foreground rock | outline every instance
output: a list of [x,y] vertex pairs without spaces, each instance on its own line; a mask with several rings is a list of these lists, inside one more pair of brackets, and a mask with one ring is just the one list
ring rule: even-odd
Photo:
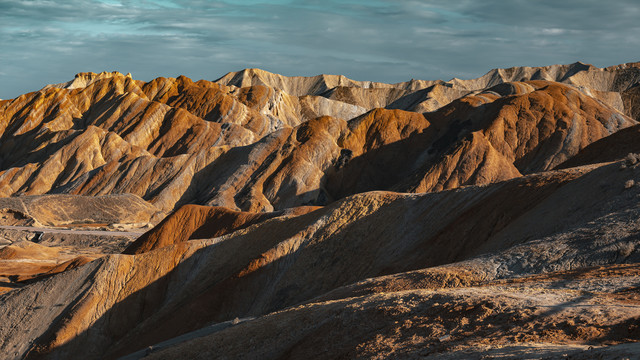
[[[381,293],[326,302],[311,302],[234,326],[181,344],[149,351],[145,359],[202,359],[238,357],[270,359],[293,358],[323,359],[328,358],[408,358],[481,359],[491,355],[500,358],[557,358],[567,356],[582,358],[611,358],[635,356],[638,347],[623,348],[609,345],[639,341],[640,333],[637,323],[640,303],[640,291],[627,289],[640,270],[637,266],[603,268],[586,272],[552,273],[543,281],[533,277],[525,277],[512,284],[490,284],[452,289],[427,290],[423,289]],[[597,282],[604,274],[609,282],[603,286]]]

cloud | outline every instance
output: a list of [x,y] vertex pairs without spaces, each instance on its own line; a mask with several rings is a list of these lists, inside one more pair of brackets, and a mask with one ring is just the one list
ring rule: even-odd
[[342,74],[360,80],[397,82],[413,78],[429,79],[479,76],[492,68],[522,65],[536,66],[581,61],[606,66],[639,59],[638,19],[640,7],[632,0],[607,2],[580,0],[555,1],[547,0],[420,1],[410,0],[307,0],[240,1],[170,0],[33,0],[29,1],[5,0],[0,3],[0,42],[3,46],[0,56],[0,98],[7,98],[38,89],[47,84],[66,81],[79,71],[113,71],[130,72],[138,79],[149,80],[155,77],[184,74],[195,79],[215,79],[227,72],[249,67],[258,67],[288,75]]

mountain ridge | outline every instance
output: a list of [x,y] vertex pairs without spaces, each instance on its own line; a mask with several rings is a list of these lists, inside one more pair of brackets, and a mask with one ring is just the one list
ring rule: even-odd
[[[491,107],[497,96],[506,107],[510,97],[526,97],[546,93],[544,82],[499,82],[515,70],[497,70],[485,74],[485,79],[501,73],[498,84],[479,91],[455,90],[440,83],[404,96],[388,87],[364,99],[359,87],[349,87],[351,103],[343,103],[345,87],[333,88],[343,93],[319,91],[329,98],[317,95],[292,96],[282,90],[264,85],[239,88],[202,80],[195,82],[185,77],[156,79],[145,83],[119,73],[81,73],[73,80],[60,87],[49,87],[4,103],[0,110],[0,126],[4,139],[0,145],[5,155],[0,158],[0,193],[5,196],[24,193],[33,195],[53,192],[99,195],[110,193],[132,192],[168,212],[183,204],[195,201],[201,204],[228,206],[235,209],[273,211],[274,200],[283,206],[320,205],[356,190],[336,189],[334,178],[344,178],[341,162],[362,160],[364,153],[375,149],[367,144],[363,150],[340,139],[353,130],[347,130],[346,123],[363,116],[373,116],[372,122],[383,124],[387,116],[404,104],[412,110],[423,109],[427,121],[444,123],[469,111],[476,112],[482,118],[483,107]],[[221,167],[234,168],[246,172],[234,174],[234,178],[249,178],[254,171],[265,171],[266,198],[253,188],[244,199],[233,200],[223,193],[237,191],[238,183],[219,183],[213,190],[195,187],[192,180]],[[485,168],[473,183],[502,180],[519,175],[522,170],[514,168],[499,175],[510,160],[499,160],[498,152],[512,158],[501,144],[502,150],[491,149],[498,143],[478,135],[473,136],[471,146],[484,155],[479,160],[490,158],[502,165]],[[468,183],[473,174],[469,170],[457,180],[447,180],[454,172],[452,167],[463,165],[457,160],[439,170],[423,162],[433,156],[423,153],[411,171],[434,171],[430,185],[415,185],[393,188],[413,191],[448,188],[440,183],[449,181],[452,186]],[[324,116],[336,118],[321,126],[328,130],[329,141],[315,141],[304,146],[315,156],[289,157],[301,142],[287,133],[292,129],[299,132]],[[617,119],[607,133],[636,123],[599,99],[577,89],[581,103],[588,104],[590,114],[609,114]],[[310,93],[328,81],[347,83],[352,81],[344,77],[318,76],[294,79]],[[456,143],[465,131],[456,134],[431,134],[437,137],[421,145],[428,149],[431,141],[442,151]],[[605,72],[582,64],[541,68],[559,74],[589,72]],[[369,131],[359,142],[388,136],[395,131],[385,125]],[[282,83],[288,78],[255,69],[251,74]],[[397,142],[425,129],[417,128],[409,132],[394,135],[383,142]],[[566,156],[570,156],[605,134],[601,130],[599,135],[577,144]],[[294,171],[306,178],[292,181],[286,191],[279,183],[292,176]],[[393,183],[383,182],[365,190],[390,190]],[[547,89],[565,89],[562,93],[570,94],[574,85],[562,84]],[[575,114],[591,124],[590,116],[579,108]],[[290,200],[305,191],[307,199],[297,203]],[[273,166],[260,170],[266,158],[276,161]],[[18,140],[39,145],[33,148],[16,145]],[[392,104],[391,109],[376,107],[368,109],[358,104],[369,106]],[[279,146],[288,146],[288,150],[277,156]],[[290,161],[299,162],[303,167],[285,165]],[[610,71],[627,71],[629,66],[619,67]],[[70,163],[74,159],[74,166],[59,166]],[[139,179],[137,184],[130,182],[134,177]],[[475,83],[489,83],[476,78]],[[387,100],[374,100],[383,95]],[[580,125],[580,130],[593,127]],[[438,125],[442,129],[452,125]],[[164,173],[155,172],[162,167]]]
[[253,68],[227,74],[215,81],[159,77],[146,82],[118,72],[78,73],[74,79],[0,102],[0,308],[0,358],[64,359],[82,356],[89,359],[194,358],[365,358],[382,357],[479,358],[489,355],[507,358],[636,356],[640,313],[640,150],[637,139],[640,134],[640,64],[632,63],[603,68],[580,64],[494,69],[475,79],[415,80],[394,84],[355,81],[342,76],[288,77]]

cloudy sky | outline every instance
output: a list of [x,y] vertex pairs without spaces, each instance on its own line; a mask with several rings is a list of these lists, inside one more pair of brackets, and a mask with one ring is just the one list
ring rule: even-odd
[[142,80],[183,74],[192,78],[213,80],[228,72],[253,67],[288,75],[342,74],[354,79],[395,82],[412,79],[476,78],[494,67],[538,66],[579,61],[605,66],[640,60],[640,3],[636,0],[619,1],[583,0],[394,0],[270,0],[213,0],[0,0],[0,98],[11,98],[23,93],[39,89],[46,84],[67,81],[78,72],[120,71]]

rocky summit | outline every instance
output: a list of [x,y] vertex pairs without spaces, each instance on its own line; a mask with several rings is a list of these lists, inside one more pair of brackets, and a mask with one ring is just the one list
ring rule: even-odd
[[288,77],[253,68],[227,74],[214,81],[164,77],[145,82],[117,72],[79,73],[74,79],[0,102],[0,359],[245,359],[410,358],[444,359],[631,358],[640,351],[640,62],[602,68],[579,64],[494,69],[478,79],[416,80],[393,84],[351,80],[343,76]]

